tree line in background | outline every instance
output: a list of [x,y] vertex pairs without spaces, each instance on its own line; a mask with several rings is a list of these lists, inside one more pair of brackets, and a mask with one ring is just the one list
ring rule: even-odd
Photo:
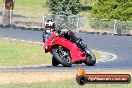
[[[93,3],[91,10],[92,8],[91,13],[91,17],[97,18],[101,18],[114,19],[126,21],[127,20],[132,20],[132,0],[48,0],[48,6],[54,15],[55,14],[67,15],[73,15],[73,14],[75,15],[79,13],[81,11],[86,9],[83,9],[84,5],[88,5],[88,1],[94,1],[94,5]],[[85,8],[87,7],[88,9],[88,11],[89,9],[90,11],[89,6],[85,6]],[[81,2],[83,1],[84,3],[82,4]]]
[[92,17],[101,18],[115,19],[124,21],[128,20],[132,20],[132,0],[99,0],[93,5],[92,10],[92,14],[91,12]]
[[[91,12],[91,17],[94,18],[98,18],[115,19],[124,21],[128,20],[132,20],[132,0],[47,0],[47,5],[50,9],[53,14],[65,15],[67,16],[75,14],[73,15],[75,15],[82,11],[83,10],[90,10]],[[14,0],[3,0],[5,3],[5,11],[8,10],[13,10],[14,8]],[[9,14],[11,13],[7,12],[4,12],[8,14],[8,15],[4,14],[3,24],[4,23],[9,23],[8,17],[9,19]],[[6,22],[4,21],[8,21],[8,22]]]
[[53,14],[66,15],[66,16],[74,14],[78,14],[80,11],[80,9],[81,5],[79,0],[48,0],[47,2],[48,6],[52,12]]

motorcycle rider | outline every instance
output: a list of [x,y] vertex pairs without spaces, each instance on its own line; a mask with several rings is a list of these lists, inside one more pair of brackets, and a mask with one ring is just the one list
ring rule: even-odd
[[85,49],[87,46],[86,45],[82,43],[82,39],[77,37],[71,30],[63,29],[59,29],[61,30],[57,30],[57,33],[61,34],[59,35],[64,35],[64,37],[74,43],[76,43],[77,46],[83,49]]
[[77,37],[76,36],[71,30],[63,29],[56,29],[55,24],[53,20],[47,20],[45,23],[45,29],[43,33],[43,42],[47,41],[53,31],[55,31],[57,36],[62,35],[67,39],[74,43],[77,43],[75,44],[83,49],[85,49],[87,46],[82,43],[82,39]]
[[42,36],[43,38],[43,42],[47,41],[53,31],[55,31],[55,22],[54,24],[53,20],[47,20],[45,23],[45,29]]

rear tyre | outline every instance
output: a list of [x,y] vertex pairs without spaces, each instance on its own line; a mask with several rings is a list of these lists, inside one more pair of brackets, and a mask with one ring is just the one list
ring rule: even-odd
[[66,67],[70,67],[72,65],[72,61],[69,51],[62,47],[57,46],[53,48],[52,51],[53,56],[54,56],[59,63]]
[[58,66],[59,64],[59,63],[54,56],[53,58],[52,56],[52,65],[54,66]]
[[85,64],[89,66],[91,66],[95,65],[96,61],[96,57],[95,56],[92,52],[93,51],[88,50],[88,52],[86,52],[86,59]]

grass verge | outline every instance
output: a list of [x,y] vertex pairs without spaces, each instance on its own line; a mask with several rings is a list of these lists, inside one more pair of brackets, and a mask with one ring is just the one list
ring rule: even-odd
[[[30,43],[18,41],[14,41],[2,39],[0,39],[0,66],[10,66],[25,65],[33,65],[46,64],[50,64],[51,62],[51,54],[47,53],[44,53],[44,51],[43,47],[39,45],[34,43]],[[97,59],[101,58],[101,56],[98,52],[94,50],[94,53],[97,58]]]
[[0,39],[0,66],[9,66],[24,65],[30,65],[43,64],[50,63],[51,61],[51,55],[49,54],[45,54],[44,51],[43,47],[34,43],[30,43],[17,41],[12,41],[8,40]]

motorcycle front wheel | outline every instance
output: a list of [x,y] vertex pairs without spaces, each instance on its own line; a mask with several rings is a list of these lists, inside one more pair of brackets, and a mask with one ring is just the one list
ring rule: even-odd
[[86,59],[85,64],[89,66],[91,66],[95,65],[96,61],[96,58],[92,51],[91,52],[88,48],[86,51]]
[[66,67],[70,67],[72,64],[72,60],[70,54],[70,52],[68,50],[61,46],[57,46],[52,49],[52,54],[56,59],[59,63]]
[[59,63],[53,55],[52,60],[52,65],[54,66],[58,66],[59,64]]

